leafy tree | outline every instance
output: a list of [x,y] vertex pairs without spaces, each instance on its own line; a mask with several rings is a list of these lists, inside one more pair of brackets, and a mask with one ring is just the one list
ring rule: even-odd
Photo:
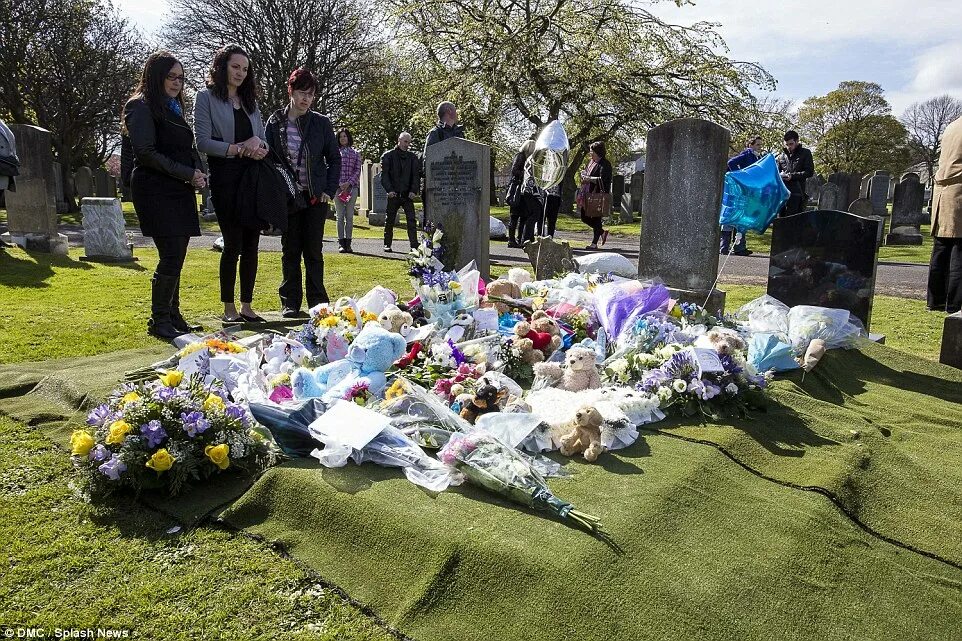
[[910,160],[913,164],[924,164],[928,173],[930,183],[933,178],[938,165],[941,138],[947,125],[962,116],[962,102],[946,94],[920,102],[913,103],[904,112],[900,120],[908,132],[908,144]]
[[319,76],[321,83],[314,109],[337,116],[356,95],[372,66],[376,66],[379,38],[376,32],[377,21],[370,18],[376,14],[369,0],[346,2],[339,0],[170,0],[170,13],[172,17],[161,30],[161,36],[181,58],[188,69],[188,78],[194,89],[203,87],[215,51],[226,44],[239,43],[251,56],[259,84],[261,109],[265,114],[288,103],[286,81],[295,67],[306,66]]
[[591,140],[609,141],[618,135],[630,139],[640,136],[648,128],[675,117],[700,116],[727,125],[737,121],[755,101],[750,87],[774,88],[772,78],[756,64],[736,62],[719,52],[724,44],[712,24],[701,23],[688,27],[666,24],[631,0],[388,0],[403,38],[417,44],[427,58],[446,71],[444,77],[450,90],[459,88],[481,98],[479,117],[487,126],[471,133],[475,139],[491,144],[497,136],[499,121],[519,127],[518,139],[556,119],[564,122],[573,152],[562,192],[569,206],[574,198],[574,176],[583,166]]
[[891,108],[881,87],[875,83],[856,81],[841,82],[838,88],[823,96],[808,98],[800,107],[798,117],[800,131],[804,141],[813,146],[816,169],[825,175],[838,171],[863,174],[876,169],[887,169],[895,175],[908,165],[907,133],[905,128],[891,113]]
[[35,124],[50,131],[55,155],[63,171],[64,197],[72,209],[76,209],[72,171],[83,165],[99,165],[117,148],[121,107],[138,78],[146,50],[138,32],[114,10],[108,0],[0,0],[0,69],[0,111],[13,122]]

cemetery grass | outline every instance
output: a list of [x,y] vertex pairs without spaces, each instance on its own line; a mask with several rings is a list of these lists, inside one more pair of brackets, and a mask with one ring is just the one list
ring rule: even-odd
[[[70,459],[38,430],[0,416],[0,538],[9,568],[0,578],[0,622],[51,627],[102,626],[136,630],[141,638],[302,638],[384,640],[392,638],[382,627],[267,544],[213,526],[168,533],[174,523],[167,517],[128,499],[107,514],[95,511],[75,497]],[[141,262],[134,267],[81,263],[76,248],[70,257],[56,257],[10,249],[0,253],[0,363],[87,355],[156,344],[144,331],[149,295],[149,278],[157,259],[154,250],[137,250]],[[923,302],[879,296],[876,300],[874,330],[888,334],[889,345],[935,359],[943,316],[925,313]],[[361,293],[377,282],[407,293],[409,285],[401,263],[378,258],[332,255],[326,262],[326,282],[332,296]],[[217,253],[196,251],[188,255],[181,295],[189,317],[209,319],[217,314]],[[277,309],[276,288],[280,275],[279,253],[264,253],[261,258],[254,304],[258,310]],[[764,292],[762,287],[728,286],[728,306],[731,310]],[[183,612],[198,613],[185,619]]]

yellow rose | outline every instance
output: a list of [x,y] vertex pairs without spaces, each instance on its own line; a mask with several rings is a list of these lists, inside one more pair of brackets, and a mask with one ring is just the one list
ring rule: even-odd
[[461,290],[462,286],[459,282],[451,282],[450,284],[449,282],[449,287],[452,291],[456,292]]
[[332,315],[321,320],[321,326],[326,327],[335,327],[338,323],[338,319]]
[[80,456],[86,456],[94,446],[95,442],[93,437],[88,432],[81,430],[75,430],[72,434],[70,440],[73,455]]
[[387,390],[384,397],[388,400],[404,395],[406,392],[404,383],[402,379],[398,378],[394,382]]
[[125,394],[120,400],[120,404],[125,405],[135,402],[140,399],[139,393],[132,391]]
[[179,386],[184,376],[183,372],[176,370],[168,370],[165,374],[159,376],[160,381],[167,387],[172,388]]
[[223,410],[225,409],[225,405],[223,400],[221,397],[214,394],[210,394],[204,402],[203,407],[204,411],[209,411],[216,408],[216,409]]
[[125,420],[117,420],[110,425],[107,438],[104,440],[108,444],[119,444],[123,442],[127,433],[131,431],[131,427]]
[[170,469],[176,460],[174,457],[172,457],[166,448],[162,448],[153,454],[146,464],[147,467],[161,473]]
[[214,446],[207,446],[205,449],[205,453],[210,460],[220,469],[223,470],[227,468],[230,463],[228,455],[229,453],[229,446],[225,444]]
[[377,315],[366,311],[362,311],[362,319],[364,323],[378,320]]

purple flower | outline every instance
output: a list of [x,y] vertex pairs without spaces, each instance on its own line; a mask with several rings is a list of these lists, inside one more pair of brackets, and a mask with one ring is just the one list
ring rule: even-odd
[[103,461],[110,456],[110,451],[102,444],[98,444],[89,452],[88,456],[89,460],[96,461]]
[[451,355],[455,362],[458,367],[467,360],[467,359],[463,352],[456,347],[451,338],[446,341],[453,351]]
[[225,410],[225,415],[229,418],[239,420],[243,426],[247,427],[247,412],[242,405],[232,403],[228,403]]
[[178,389],[161,385],[154,390],[154,395],[157,400],[163,403],[166,403],[172,400],[178,396]]
[[114,390],[110,395],[109,400],[113,402],[119,401],[125,395],[130,392],[136,391],[137,387],[135,383],[124,383],[119,387]]
[[166,439],[168,435],[162,426],[160,421],[155,419],[150,421],[146,424],[141,426],[141,432],[147,439],[148,447],[152,448],[157,446]]
[[672,378],[669,374],[661,369],[654,369],[646,372],[641,381],[638,389],[644,391],[653,391],[665,383],[669,382]]
[[688,351],[682,351],[674,353],[667,362],[661,368],[673,378],[682,378],[691,375],[697,371],[692,353]]
[[183,427],[190,437],[194,437],[198,434],[202,433],[210,427],[209,421],[205,418],[203,413],[198,411],[193,411],[189,413],[182,413],[181,418],[183,422]]
[[740,374],[743,370],[735,361],[730,355],[726,354],[720,356],[719,359],[727,374]]
[[98,470],[112,480],[119,480],[121,474],[127,470],[126,466],[115,453],[110,459],[98,467]]
[[229,399],[228,398],[228,394],[226,390],[220,387],[210,387],[210,393],[219,397],[226,403]]
[[99,427],[113,421],[116,415],[107,404],[102,404],[90,412],[87,419],[87,424],[91,426],[95,426]]

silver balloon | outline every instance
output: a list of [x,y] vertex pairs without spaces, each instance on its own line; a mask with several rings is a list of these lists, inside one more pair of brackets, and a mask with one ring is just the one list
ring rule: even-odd
[[537,186],[543,190],[549,189],[559,184],[562,180],[569,163],[570,150],[568,138],[563,126],[558,120],[551,122],[542,130],[535,143],[535,150],[526,162],[526,173],[532,176]]

